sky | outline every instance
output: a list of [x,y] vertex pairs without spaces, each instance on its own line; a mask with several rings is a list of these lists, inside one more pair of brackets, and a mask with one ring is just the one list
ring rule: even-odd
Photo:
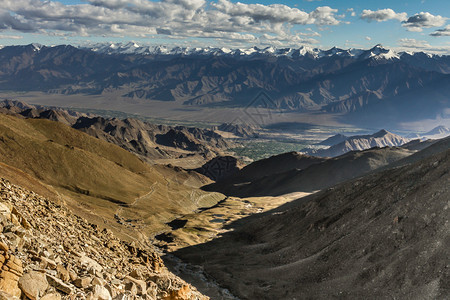
[[307,46],[314,48],[328,49],[335,46],[341,48],[369,48],[377,44],[399,51],[422,51],[441,54],[450,54],[450,0],[444,0],[250,0],[235,1],[229,0],[28,0],[0,0],[0,46],[35,43],[47,45],[69,44],[82,45],[103,42],[126,43],[132,41],[139,44],[172,46],[245,48],[254,46],[263,47],[273,46],[278,48]]

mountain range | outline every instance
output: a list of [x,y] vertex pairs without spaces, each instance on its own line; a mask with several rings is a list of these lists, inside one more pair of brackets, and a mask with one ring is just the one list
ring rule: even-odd
[[190,164],[194,164],[192,158],[198,158],[200,166],[205,161],[225,151],[234,144],[230,141],[226,140],[212,129],[203,129],[192,127],[179,126],[157,125],[136,119],[127,118],[122,120],[115,118],[104,118],[97,115],[81,113],[65,109],[28,104],[20,101],[4,100],[0,102],[0,112],[33,119],[46,119],[59,122],[86,133],[92,136],[119,146],[124,149],[129,151],[150,162],[154,162],[159,159],[184,158],[189,158]]
[[[186,106],[207,107],[246,107],[251,106],[300,112],[311,111],[346,114],[348,122],[366,123],[383,120],[395,122],[410,121],[439,117],[446,118],[449,105],[448,95],[450,91],[450,57],[417,53],[397,53],[379,45],[367,50],[350,49],[346,50],[334,48],[326,50],[304,48],[294,49],[257,48],[232,50],[205,48],[175,48],[171,50],[159,47],[148,48],[131,45],[108,45],[79,48],[68,45],[50,47],[33,44],[24,46],[8,46],[0,49],[0,91],[37,91],[62,94],[83,94],[100,95],[114,91],[126,99],[132,98],[144,101],[175,101]],[[260,100],[262,94],[267,101]]]
[[[211,47],[176,47],[170,48],[162,45],[154,46],[143,46],[133,42],[127,43],[100,43],[81,47],[95,52],[112,55],[123,54],[158,55],[187,55],[210,56],[232,56],[246,58],[258,56],[293,57],[309,56],[316,59],[334,56],[353,57],[359,59],[364,59],[374,57],[386,59],[399,59],[405,55],[414,55],[414,53],[408,52],[398,52],[388,49],[384,49],[381,43],[368,50],[358,49],[353,48],[349,49],[341,49],[336,47],[326,50],[304,46],[297,48],[278,48],[271,46],[263,48],[256,47],[234,49],[222,47],[223,48]],[[33,44],[37,51],[44,46],[37,44]],[[440,55],[430,54],[424,54],[430,57],[437,57]]]

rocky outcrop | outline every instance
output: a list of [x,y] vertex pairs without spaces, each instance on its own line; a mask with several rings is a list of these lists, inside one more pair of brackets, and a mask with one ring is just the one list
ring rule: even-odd
[[0,299],[44,299],[48,300],[75,299],[208,299],[191,286],[168,271],[160,258],[150,245],[125,242],[118,239],[108,230],[103,230],[74,215],[66,208],[34,193],[11,184],[4,179],[0,179],[0,292]]

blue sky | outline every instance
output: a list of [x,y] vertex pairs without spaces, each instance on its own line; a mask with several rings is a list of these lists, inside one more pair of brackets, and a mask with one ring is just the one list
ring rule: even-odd
[[80,44],[102,42],[125,42],[134,41],[141,44],[177,46],[249,47],[253,46],[298,47],[303,46],[323,48],[339,47],[344,48],[366,48],[379,44],[398,50],[423,51],[446,54],[450,54],[450,0],[432,0],[396,1],[326,0],[317,1],[309,0],[286,1],[282,0],[244,0],[239,2],[228,0],[163,0],[159,1],[143,0],[2,0],[0,11],[0,45],[23,44],[35,42],[48,45],[61,44]]

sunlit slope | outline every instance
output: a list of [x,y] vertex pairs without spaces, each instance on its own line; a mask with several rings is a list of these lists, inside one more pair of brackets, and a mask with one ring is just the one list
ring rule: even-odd
[[[0,114],[0,162],[19,169],[35,177],[44,183],[54,187],[69,204],[85,217],[98,216],[97,221],[113,226],[126,227],[132,230],[139,229],[139,231],[150,232],[159,230],[158,226],[171,219],[175,215],[189,212],[204,204],[214,204],[216,200],[215,196],[209,198],[207,193],[196,191],[197,187],[207,182],[202,176],[194,176],[183,171],[160,167],[153,167],[143,162],[136,156],[119,147],[89,136],[63,124],[46,120],[22,119]],[[129,215],[131,210],[135,212],[132,219],[128,216],[123,219],[122,214]],[[183,183],[190,180],[189,186]],[[202,202],[197,198],[202,196]]]

